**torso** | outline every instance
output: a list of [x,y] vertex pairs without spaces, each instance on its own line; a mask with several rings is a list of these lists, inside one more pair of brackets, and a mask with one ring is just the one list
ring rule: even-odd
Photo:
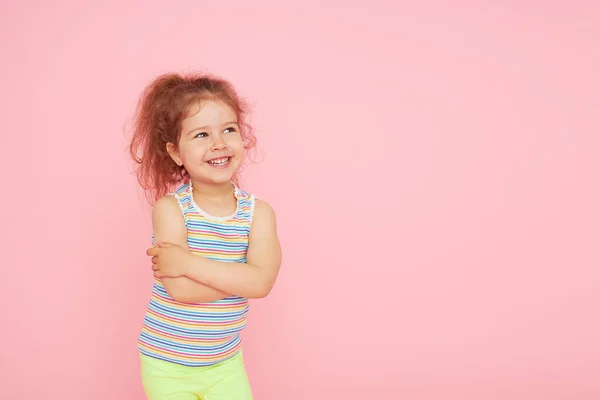
[[[246,318],[249,307],[248,299],[235,296],[209,303],[191,304],[177,302],[169,296],[160,279],[156,279],[138,342],[138,348],[145,355],[188,366],[207,366],[223,361],[237,354],[241,349],[240,333],[246,325]],[[248,237],[254,209],[255,198],[247,193],[235,188],[235,199],[230,203],[224,202],[216,203],[202,202],[202,209],[195,202],[191,185],[185,183],[172,195],[179,201],[188,233],[188,245],[191,252],[211,259],[226,262],[245,262],[248,245]]]

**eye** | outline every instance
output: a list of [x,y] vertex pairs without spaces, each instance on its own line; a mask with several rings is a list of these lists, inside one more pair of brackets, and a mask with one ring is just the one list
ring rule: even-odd
[[206,137],[209,135],[205,132],[201,132],[199,133],[194,137],[198,138],[202,137]]
[[234,132],[237,130],[233,127],[229,127],[225,129],[224,132],[225,133]]

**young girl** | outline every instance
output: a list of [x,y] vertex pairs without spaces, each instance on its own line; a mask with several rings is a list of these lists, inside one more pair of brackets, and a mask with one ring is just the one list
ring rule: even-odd
[[247,150],[256,142],[246,118],[246,108],[229,82],[211,76],[167,74],[159,77],[150,84],[141,96],[130,151],[138,165],[138,180],[154,204],[152,215],[153,245],[146,253],[151,256],[154,281],[152,293],[138,341],[141,363],[142,384],[149,399],[171,399],[242,400],[253,398],[243,362],[240,333],[245,326],[249,299],[266,297],[275,282],[281,262],[281,252],[273,209],[265,202],[238,188],[237,174]]

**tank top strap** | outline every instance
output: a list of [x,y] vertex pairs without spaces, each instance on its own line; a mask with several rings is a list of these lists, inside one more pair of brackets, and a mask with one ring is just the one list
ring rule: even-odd
[[192,194],[191,187],[188,182],[179,186],[175,191],[168,193],[168,195],[174,197],[177,201],[187,226],[188,219],[188,215],[192,206]]
[[238,186],[234,184],[235,191],[235,195],[238,201],[238,206],[236,214],[236,219],[239,221],[243,221],[250,225],[251,225],[254,214],[255,204],[256,200],[256,196],[245,191],[240,189]]

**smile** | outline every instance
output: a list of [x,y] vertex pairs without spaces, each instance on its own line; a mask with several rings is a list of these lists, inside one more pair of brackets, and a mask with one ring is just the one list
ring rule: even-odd
[[215,167],[224,167],[228,165],[230,161],[231,157],[221,157],[223,158],[219,158],[207,161],[208,164]]

